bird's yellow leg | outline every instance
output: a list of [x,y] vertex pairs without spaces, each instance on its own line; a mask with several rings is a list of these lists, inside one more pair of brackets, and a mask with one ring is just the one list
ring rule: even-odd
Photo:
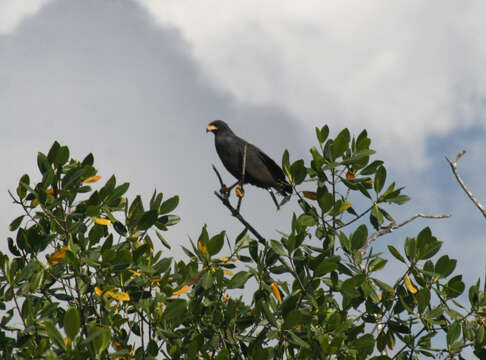
[[229,194],[234,187],[240,182],[238,181],[236,182],[232,185],[229,187],[224,186],[219,190],[221,194]]
[[238,185],[235,190],[236,196],[240,198],[243,198],[244,195],[244,191],[242,187],[240,186],[242,185]]

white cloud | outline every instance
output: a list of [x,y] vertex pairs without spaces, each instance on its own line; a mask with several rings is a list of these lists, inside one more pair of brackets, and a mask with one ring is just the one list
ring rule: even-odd
[[365,1],[349,0],[336,2],[314,1],[258,1],[254,0],[225,2],[210,0],[199,2],[184,0],[139,0],[160,24],[178,26],[192,46],[194,53],[213,82],[233,92],[241,101],[260,104],[275,104],[283,106],[298,118],[316,125],[327,122],[337,129],[347,125],[357,130],[365,127],[370,130],[380,149],[393,160],[406,158],[402,165],[412,168],[421,168],[426,165],[425,142],[429,134],[447,135],[459,126],[486,125],[486,118],[483,111],[486,92],[486,78],[483,69],[486,59],[486,44],[481,37],[486,31],[484,17],[486,2],[480,0],[456,1],[408,1],[390,2],[386,0]]
[[4,34],[9,33],[15,30],[17,26],[26,16],[30,16],[34,15],[45,5],[52,0],[2,0],[0,3],[0,35]]

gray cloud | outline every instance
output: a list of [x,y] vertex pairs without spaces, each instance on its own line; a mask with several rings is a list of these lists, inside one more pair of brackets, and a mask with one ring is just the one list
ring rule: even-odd
[[[210,85],[191,56],[191,50],[177,29],[155,27],[147,14],[134,3],[114,1],[105,2],[89,1],[58,1],[44,7],[37,16],[25,20],[14,33],[0,37],[0,118],[1,150],[6,160],[2,182],[1,223],[3,230],[16,214],[6,194],[6,189],[14,189],[23,172],[35,173],[35,159],[37,151],[46,151],[54,140],[69,145],[75,156],[81,157],[90,152],[94,152],[96,164],[105,180],[113,173],[122,181],[132,182],[131,195],[142,193],[147,199],[155,187],[168,195],[181,194],[180,214],[183,220],[167,237],[177,244],[187,243],[187,235],[196,236],[206,221],[214,231],[229,227],[235,233],[241,228],[221,206],[212,193],[219,186],[211,170],[211,163],[215,163],[223,170],[215,151],[212,134],[205,134],[206,123],[216,118],[226,119],[240,135],[259,145],[278,161],[285,147],[302,156],[303,144],[297,135],[299,126],[290,115],[278,107],[264,106],[249,106],[239,103],[229,94]],[[276,213],[270,198],[263,190],[249,187],[243,207],[251,220],[257,221],[263,230],[274,235],[275,228],[283,229],[290,210]],[[230,182],[230,176],[224,172],[225,178]]]
[[[174,253],[180,255],[177,244],[187,244],[187,235],[196,236],[205,222],[213,232],[229,228],[233,236],[242,228],[211,194],[219,186],[210,168],[211,162],[219,166],[228,182],[232,179],[222,168],[215,152],[212,135],[204,133],[206,124],[217,117],[227,120],[239,135],[260,146],[278,162],[284,148],[288,148],[294,157],[308,157],[306,150],[314,141],[310,124],[316,120],[310,112],[320,107],[325,122],[333,122],[333,132],[349,124],[357,131],[370,127],[380,158],[391,159],[390,148],[385,145],[401,142],[400,134],[389,131],[389,119],[380,118],[372,123],[355,111],[336,117],[347,105],[331,92],[320,93],[319,98],[309,97],[307,101],[317,104],[298,121],[283,106],[279,95],[296,93],[305,97],[305,91],[300,91],[303,80],[295,87],[291,78],[275,86],[263,81],[267,75],[271,78],[285,69],[272,61],[272,51],[254,54],[254,61],[262,60],[261,79],[252,83],[252,76],[246,77],[244,86],[253,85],[257,93],[270,84],[270,105],[250,105],[227,90],[195,56],[194,44],[187,42],[186,34],[173,25],[157,26],[148,14],[134,2],[124,1],[67,0],[48,3],[36,16],[25,18],[14,31],[0,36],[0,149],[2,153],[2,179],[0,183],[0,226],[8,237],[7,224],[21,212],[11,204],[6,189],[15,189],[18,179],[24,172],[37,173],[35,159],[37,151],[47,151],[54,139],[68,145],[78,159],[89,152],[94,152],[97,166],[105,181],[113,172],[120,181],[129,181],[132,185],[130,196],[141,192],[148,199],[155,187],[169,196],[180,193],[182,202],[178,211],[184,220],[166,236],[174,246]],[[452,220],[437,222],[421,221],[395,233],[387,241],[379,240],[375,245],[377,251],[384,250],[389,242],[399,247],[405,237],[415,235],[421,227],[430,224],[440,239],[445,241],[444,251],[459,259],[458,266],[473,281],[482,269],[482,262],[476,260],[485,256],[482,236],[484,220],[456,185],[443,158],[445,154],[453,156],[467,144],[470,151],[460,164],[472,188],[480,199],[486,199],[482,186],[484,135],[481,115],[484,102],[467,75],[454,90],[467,106],[455,108],[454,119],[468,113],[466,125],[480,123],[475,130],[458,134],[440,130],[438,123],[432,124],[436,132],[433,137],[414,122],[403,122],[407,131],[402,136],[414,135],[428,143],[424,151],[429,167],[411,170],[407,165],[418,157],[413,142],[398,148],[398,161],[391,164],[389,176],[405,186],[413,199],[409,206],[394,209],[398,221],[421,211],[435,214],[453,212]],[[250,221],[269,236],[277,236],[275,229],[286,230],[294,204],[277,213],[268,195],[262,190],[248,187],[243,209]],[[364,94],[373,88],[366,79],[356,81]],[[339,69],[338,58],[329,56],[327,69]],[[238,79],[243,74],[235,67],[233,76]],[[369,106],[379,106],[387,101],[382,99]],[[291,95],[282,98],[293,106]],[[221,48],[212,46],[216,55]],[[338,123],[335,119],[352,119]],[[298,27],[302,32],[313,29]]]

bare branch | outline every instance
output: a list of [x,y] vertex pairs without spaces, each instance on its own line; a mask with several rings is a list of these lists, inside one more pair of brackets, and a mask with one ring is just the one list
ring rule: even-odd
[[447,218],[451,217],[451,214],[439,215],[426,215],[422,213],[418,213],[413,216],[399,224],[393,222],[389,225],[385,227],[381,230],[376,232],[370,236],[361,250],[362,255],[374,240],[375,241],[379,237],[392,232],[397,229],[404,226],[418,218],[436,219],[440,219]]
[[220,183],[221,188],[225,187],[227,185],[225,185],[219,172],[215,166],[216,165],[212,164],[212,167],[216,174]]
[[471,200],[473,202],[483,215],[485,218],[486,216],[486,210],[482,204],[478,201],[472,193],[467,187],[460,176],[457,170],[457,163],[460,158],[465,154],[465,150],[463,150],[463,151],[459,153],[454,161],[451,161],[447,156],[445,157],[449,164],[453,173],[455,176],[458,182],[462,188]]
[[261,244],[266,245],[266,241],[264,237],[257,232],[242,216],[237,210],[237,209],[232,206],[228,198],[220,194],[216,191],[213,193],[220,199],[224,206],[228,208],[231,212],[231,214],[239,220],[257,239]]

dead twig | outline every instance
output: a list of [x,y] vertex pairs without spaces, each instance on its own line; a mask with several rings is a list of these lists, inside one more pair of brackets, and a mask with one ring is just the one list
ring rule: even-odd
[[371,243],[379,237],[392,232],[397,229],[404,226],[418,218],[437,219],[449,218],[451,216],[450,214],[440,215],[426,215],[422,213],[418,213],[413,216],[399,224],[393,222],[389,225],[371,235],[367,240],[365,244],[361,250],[361,253],[364,254]]
[[465,154],[465,150],[463,150],[457,155],[455,160],[451,161],[447,156],[445,157],[449,164],[453,173],[455,176],[458,182],[467,195],[480,211],[483,215],[485,218],[486,216],[486,210],[482,204],[478,201],[472,193],[467,187],[460,176],[457,170],[457,163],[460,158]]

